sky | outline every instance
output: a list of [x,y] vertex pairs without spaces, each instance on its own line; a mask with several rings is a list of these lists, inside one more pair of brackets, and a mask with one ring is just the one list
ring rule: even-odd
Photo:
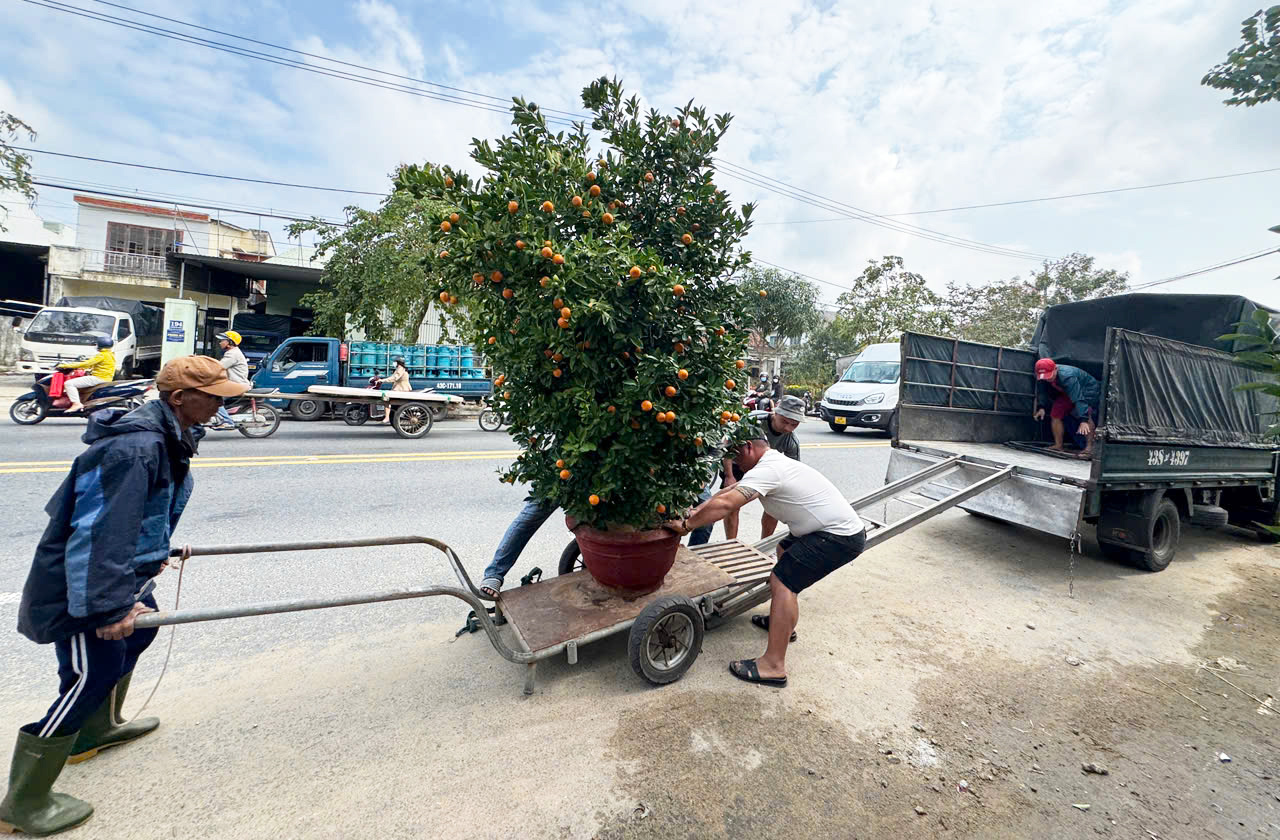
[[[294,183],[384,192],[397,164],[430,161],[468,168],[471,139],[499,137],[510,125],[503,104],[517,94],[547,107],[581,114],[580,90],[599,75],[617,76],[648,105],[667,111],[690,100],[735,117],[719,154],[726,161],[826,199],[824,210],[720,171],[716,182],[736,200],[757,202],[756,224],[745,244],[755,257],[816,278],[823,301],[832,301],[869,260],[895,253],[940,292],[949,282],[976,285],[1033,272],[1043,260],[1079,251],[1129,275],[1132,284],[1149,283],[1280,246],[1280,171],[1086,198],[893,217],[876,217],[1280,168],[1280,103],[1231,109],[1199,79],[1239,41],[1240,23],[1255,7],[1231,0],[1164,0],[1055,2],[930,0],[698,3],[676,0],[600,3],[481,0],[464,4],[380,0],[229,2],[121,0],[128,10],[96,0],[58,3],[279,55],[277,50],[145,17],[141,11],[493,97],[467,97],[497,111],[445,102],[289,68],[80,17],[26,0],[0,0],[0,107],[34,126],[42,150]],[[120,192],[310,216],[338,217],[344,204],[376,205],[378,198],[215,180],[34,155],[36,177]],[[1152,291],[1238,293],[1280,308],[1280,253],[1154,287]],[[71,192],[42,187],[38,210],[45,218],[75,223]],[[284,222],[262,219],[284,249]],[[239,225],[258,227],[257,217],[222,214]],[[447,91],[383,77],[422,91]]]

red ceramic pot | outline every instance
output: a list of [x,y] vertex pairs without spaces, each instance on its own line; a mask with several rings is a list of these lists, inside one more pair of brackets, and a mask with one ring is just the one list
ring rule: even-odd
[[646,594],[659,588],[674,562],[680,543],[680,537],[666,529],[626,532],[605,532],[586,526],[579,526],[575,533],[585,568],[596,582],[626,596],[636,596]]

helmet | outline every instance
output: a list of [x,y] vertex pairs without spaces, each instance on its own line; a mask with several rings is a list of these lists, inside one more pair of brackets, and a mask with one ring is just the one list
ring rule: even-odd
[[224,340],[228,341],[237,346],[241,344],[242,340],[242,336],[237,332],[233,330],[229,330],[224,333],[217,334],[215,338],[220,341]]
[[393,363],[403,366],[407,366],[406,359],[402,356],[397,356],[393,359]]
[[760,377],[760,381],[764,382],[768,381],[768,375],[765,373],[761,373]]
[[99,349],[111,348],[115,343],[113,338],[107,335],[98,335],[96,339],[96,344]]

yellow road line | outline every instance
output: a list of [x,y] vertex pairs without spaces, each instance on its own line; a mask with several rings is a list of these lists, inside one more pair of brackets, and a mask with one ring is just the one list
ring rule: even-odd
[[[519,450],[481,450],[431,453],[396,453],[332,455],[301,455],[198,457],[192,461],[192,468],[216,468],[298,466],[337,464],[424,462],[509,459],[519,454]],[[43,462],[0,462],[0,475],[8,474],[62,472],[72,461],[47,461]],[[881,447],[888,446],[887,442],[808,444],[803,449],[821,448],[825,449]]]

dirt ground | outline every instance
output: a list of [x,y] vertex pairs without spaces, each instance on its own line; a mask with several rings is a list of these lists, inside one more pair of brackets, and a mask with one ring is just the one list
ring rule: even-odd
[[[950,512],[878,548],[801,597],[800,638],[788,658],[792,684],[780,691],[745,685],[725,673],[727,660],[758,654],[764,637],[742,617],[707,633],[701,658],[681,682],[654,690],[630,673],[623,638],[585,647],[578,666],[553,661],[540,666],[538,694],[521,697],[521,668],[497,658],[481,634],[453,639],[459,621],[379,628],[373,606],[367,633],[308,648],[285,647],[208,669],[182,666],[183,633],[217,631],[180,628],[173,667],[151,708],[165,724],[145,740],[65,771],[59,788],[94,801],[99,812],[74,838],[418,837],[551,838],[957,837],[1280,838],[1280,716],[1271,709],[1280,693],[1280,551],[1235,533],[1186,532],[1179,559],[1163,574],[1145,574],[1087,555],[1071,560],[1062,542]],[[44,697],[0,711],[5,727],[38,712]],[[159,655],[141,665],[135,684],[148,687],[161,666]]]

